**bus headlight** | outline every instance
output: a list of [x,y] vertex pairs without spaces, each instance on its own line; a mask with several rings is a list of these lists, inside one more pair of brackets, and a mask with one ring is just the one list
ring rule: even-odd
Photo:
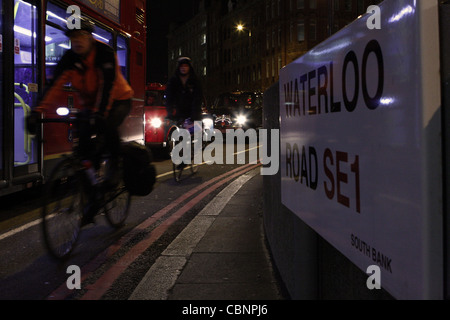
[[159,118],[153,118],[153,120],[152,118],[150,122],[151,126],[154,126],[152,127],[157,128],[161,127],[162,123],[161,119]]

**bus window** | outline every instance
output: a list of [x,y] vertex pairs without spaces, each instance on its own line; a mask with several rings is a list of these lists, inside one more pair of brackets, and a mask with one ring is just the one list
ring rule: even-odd
[[95,25],[93,34],[94,38],[111,46],[113,46],[113,37],[112,33],[98,26],[96,26]]
[[35,103],[37,96],[37,43],[36,39],[38,15],[36,7],[27,2],[20,0],[15,0],[14,13],[14,95],[15,99],[14,108],[14,166],[20,166],[35,163],[37,158],[36,151],[37,149],[33,142],[33,137],[29,135],[24,126],[24,119],[28,114]]
[[128,49],[127,40],[124,36],[118,35],[117,40],[117,52],[118,62],[120,66],[123,75],[126,79],[130,79],[128,77]]
[[151,90],[153,91],[148,91],[146,92],[146,96],[145,105],[148,106],[161,106],[165,105],[164,100],[164,91],[158,90]]
[[54,4],[50,2],[49,1],[47,7],[46,16],[47,22],[49,22],[56,26],[57,26],[61,27],[61,31],[66,29],[66,19],[68,16],[65,9]]
[[66,51],[70,48],[70,42],[62,30],[53,27],[47,24],[46,27],[46,37],[51,40],[46,41],[45,50],[46,80],[50,81],[53,77],[54,70],[58,62]]
[[47,8],[46,15],[47,21],[46,25],[45,60],[46,83],[47,83],[53,79],[54,70],[58,62],[66,50],[70,49],[70,41],[65,35],[67,13],[66,10],[49,2]]

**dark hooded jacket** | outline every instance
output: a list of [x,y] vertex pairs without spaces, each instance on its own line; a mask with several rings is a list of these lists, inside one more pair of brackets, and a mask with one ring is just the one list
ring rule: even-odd
[[179,69],[180,65],[179,63],[174,75],[168,80],[166,91],[166,106],[168,117],[182,119],[191,118],[193,121],[201,119],[201,106],[203,99],[203,94],[201,84],[194,71],[191,64],[187,62],[190,67],[190,74],[184,86],[180,78],[180,74]]

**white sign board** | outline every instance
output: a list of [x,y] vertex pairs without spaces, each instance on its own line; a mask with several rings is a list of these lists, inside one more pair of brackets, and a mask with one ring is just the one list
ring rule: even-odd
[[381,286],[398,299],[417,299],[442,298],[443,293],[441,136],[438,13],[438,0],[387,0],[379,5],[379,29],[369,27],[372,17],[369,13],[364,15],[280,71],[281,167],[282,203],[365,272],[370,265],[378,265],[381,270]]

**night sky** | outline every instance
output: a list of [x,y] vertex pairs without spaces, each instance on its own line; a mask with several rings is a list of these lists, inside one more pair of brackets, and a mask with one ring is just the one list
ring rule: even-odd
[[167,42],[167,34],[171,23],[180,24],[188,20],[194,16],[198,10],[198,6],[199,0],[147,0],[147,24],[148,28],[147,57],[147,82],[156,82],[165,83],[168,77]]

